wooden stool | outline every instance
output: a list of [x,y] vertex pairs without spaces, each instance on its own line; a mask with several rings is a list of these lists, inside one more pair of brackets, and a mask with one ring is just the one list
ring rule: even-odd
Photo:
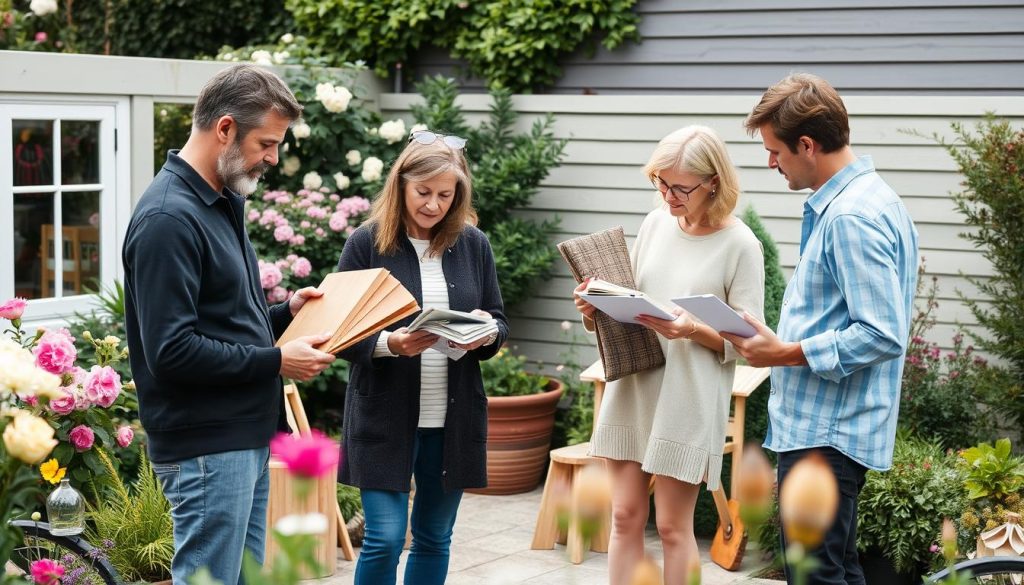
[[[294,478],[288,474],[285,464],[272,457],[269,462],[270,482],[270,497],[267,510],[267,526],[269,531],[282,518],[291,514],[301,514],[316,512],[324,514],[328,519],[328,532],[316,539],[316,547],[312,554],[320,566],[320,572],[313,574],[303,574],[303,579],[322,578],[333,575],[336,567],[338,530],[346,530],[335,521],[336,495],[336,477],[334,473],[324,475],[318,479],[315,486],[308,495],[306,503],[299,501],[295,493]],[[265,555],[267,567],[272,565],[279,550],[276,540],[268,535],[266,542]]]
[[[578,526],[578,516],[570,511],[570,501],[573,486],[585,465],[592,464],[604,465],[603,460],[588,456],[589,443],[583,443],[557,449],[550,452],[550,463],[531,549],[553,549],[556,542],[566,545],[571,561],[575,564],[579,564],[583,561],[584,545]],[[610,533],[610,508],[589,543],[589,549],[598,552],[607,552]],[[559,529],[559,513],[567,514],[569,518],[568,531]]]

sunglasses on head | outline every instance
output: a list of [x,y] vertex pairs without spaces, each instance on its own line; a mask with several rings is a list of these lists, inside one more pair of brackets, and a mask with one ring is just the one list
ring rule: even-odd
[[465,147],[467,140],[458,136],[438,134],[430,131],[422,130],[417,130],[410,133],[409,141],[415,141],[420,144],[427,145],[433,144],[436,140],[441,139],[446,145],[455,150],[459,150]]

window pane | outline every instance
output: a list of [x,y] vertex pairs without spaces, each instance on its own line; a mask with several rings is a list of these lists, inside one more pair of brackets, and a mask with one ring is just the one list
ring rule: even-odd
[[84,294],[89,290],[99,289],[100,268],[99,264],[100,254],[99,226],[100,192],[84,192],[82,193],[64,193],[62,197],[62,217],[64,237],[64,295]]
[[[53,263],[52,247],[48,247],[49,264],[41,263],[43,234],[46,230],[50,236],[48,239],[52,242],[52,225],[54,214],[53,205],[54,197],[53,193],[14,194],[14,252],[15,294],[26,299],[53,297],[52,273]],[[48,280],[44,287],[44,272],[49,272],[46,276]]]
[[99,133],[100,123],[96,121],[61,121],[61,166],[62,184],[69,185],[99,183]]
[[53,150],[52,146],[53,126],[53,121],[45,120],[13,120],[13,133],[14,179],[14,186],[35,185],[46,185],[53,184]]

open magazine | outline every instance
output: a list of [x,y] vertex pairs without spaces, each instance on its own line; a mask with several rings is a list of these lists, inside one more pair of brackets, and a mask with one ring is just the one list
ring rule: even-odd
[[421,312],[408,327],[408,332],[423,330],[441,337],[432,348],[456,360],[462,357],[466,352],[461,349],[449,346],[448,341],[458,344],[465,345],[485,338],[498,331],[497,321],[493,318],[480,316],[465,312],[429,307]]
[[674,320],[673,309],[671,305],[652,298],[640,291],[617,285],[596,278],[589,281],[587,287],[579,296],[617,321],[625,323],[636,323],[635,318],[642,314],[665,320]]

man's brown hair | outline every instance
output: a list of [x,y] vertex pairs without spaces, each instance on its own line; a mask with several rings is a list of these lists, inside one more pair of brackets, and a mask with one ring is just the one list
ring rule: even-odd
[[764,93],[761,100],[746,119],[744,125],[750,135],[754,136],[762,125],[769,124],[775,134],[794,153],[801,136],[808,136],[820,144],[825,153],[834,152],[849,144],[850,131],[847,111],[837,91],[825,80],[812,74],[798,73],[789,76],[772,86]]

